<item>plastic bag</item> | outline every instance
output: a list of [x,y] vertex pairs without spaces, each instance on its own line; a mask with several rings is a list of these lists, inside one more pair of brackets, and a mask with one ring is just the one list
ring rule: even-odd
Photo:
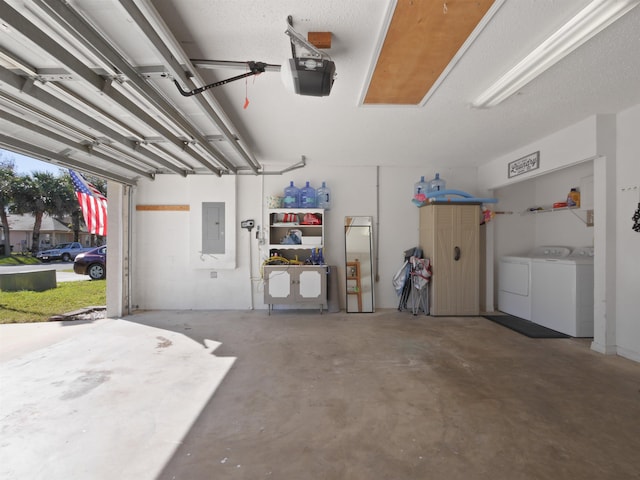
[[282,239],[281,244],[290,245],[298,245],[302,243],[302,234],[300,230],[296,229],[292,229],[288,231],[286,236]]

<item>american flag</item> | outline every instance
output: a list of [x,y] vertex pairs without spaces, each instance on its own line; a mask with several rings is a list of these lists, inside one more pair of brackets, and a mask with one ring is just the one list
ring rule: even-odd
[[89,233],[103,236],[107,236],[107,198],[101,193],[92,184],[88,182],[79,174],[70,169],[69,171],[84,218]]

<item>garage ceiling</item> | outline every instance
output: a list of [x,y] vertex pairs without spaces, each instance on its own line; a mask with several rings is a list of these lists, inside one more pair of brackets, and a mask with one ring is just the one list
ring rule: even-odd
[[[489,109],[471,109],[471,101],[590,2],[586,0],[409,1],[369,0],[286,0],[273,2],[206,0],[5,0],[0,5],[0,147],[128,184],[160,174],[268,174],[298,163],[302,157],[318,165],[375,165],[453,167],[477,166],[593,114],[618,112],[640,102],[640,8],[636,8],[497,106]],[[186,98],[180,95],[172,80],[190,89],[247,72],[245,61],[260,61],[278,66],[291,56],[291,44],[284,33],[288,14],[297,32],[332,32],[332,46],[327,52],[336,64],[337,78],[328,97],[298,96],[286,89],[277,71],[270,71]],[[233,61],[227,68],[209,68],[194,59]],[[394,23],[394,13],[411,12],[419,4],[421,15],[405,15],[403,23]],[[381,74],[388,81],[384,89],[377,86]]]

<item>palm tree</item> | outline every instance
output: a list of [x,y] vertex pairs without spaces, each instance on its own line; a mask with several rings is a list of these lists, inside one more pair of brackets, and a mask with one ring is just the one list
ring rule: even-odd
[[[25,175],[17,176],[14,185],[13,203],[10,208],[11,213],[34,215],[34,223],[31,250],[33,254],[37,253],[39,247],[40,229],[44,213],[54,216],[61,216],[68,213],[71,204],[70,200],[73,196],[73,190],[70,191],[66,181],[47,172],[33,172],[31,176]],[[77,201],[74,206],[77,208]]]
[[0,222],[2,223],[3,235],[3,249],[4,256],[8,256],[11,254],[10,247],[10,241],[9,237],[10,233],[7,216],[7,209],[13,198],[13,187],[15,180],[14,164],[11,162],[3,162],[0,163]]

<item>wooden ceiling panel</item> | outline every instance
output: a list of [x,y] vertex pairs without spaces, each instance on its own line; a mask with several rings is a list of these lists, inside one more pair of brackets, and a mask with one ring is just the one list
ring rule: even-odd
[[412,105],[419,104],[440,75],[492,5],[495,0],[398,0],[392,19],[364,100],[364,104],[401,104]]

